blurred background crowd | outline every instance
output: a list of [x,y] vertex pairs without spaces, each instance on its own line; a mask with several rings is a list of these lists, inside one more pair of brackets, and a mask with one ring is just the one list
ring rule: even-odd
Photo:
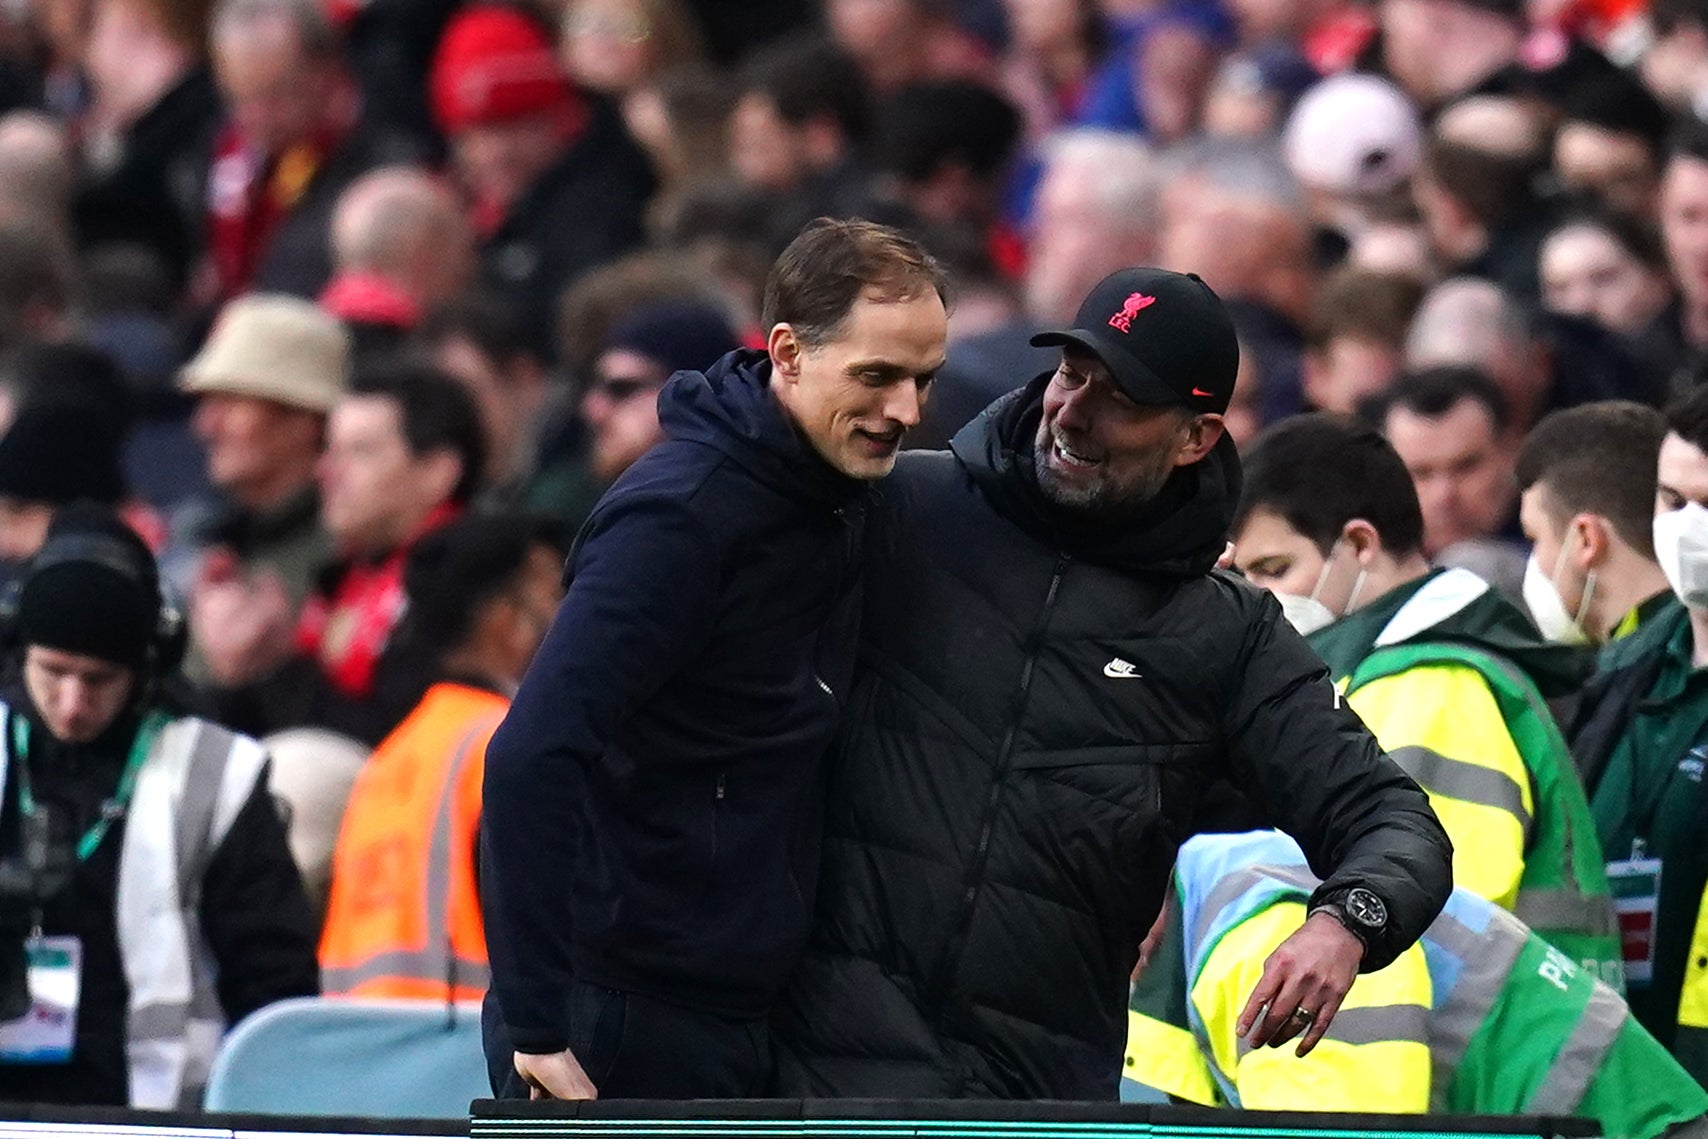
[[[295,0],[3,0],[0,4],[0,578],[18,574],[64,506],[89,499],[113,508],[147,542],[188,619],[185,703],[274,745],[274,795],[291,802],[292,851],[323,905],[343,801],[363,761],[447,674],[503,696],[514,687],[551,619],[566,541],[604,487],[659,438],[655,395],[671,373],[762,342],[758,294],[774,256],[814,216],[867,216],[915,234],[948,268],[953,288],[949,359],[912,446],[938,447],[991,400],[1055,364],[1028,337],[1068,321],[1092,285],[1114,269],[1146,263],[1201,274],[1231,306],[1244,350],[1229,425],[1238,442],[1305,410],[1359,414],[1386,436],[1412,477],[1423,515],[1422,553],[1435,564],[1471,567],[1517,601],[1536,526],[1521,526],[1518,466],[1524,438],[1548,412],[1613,399],[1661,407],[1708,379],[1708,0]],[[1545,568],[1580,630],[1590,602],[1553,535]],[[1641,535],[1627,577],[1633,606],[1666,585]],[[433,722],[439,748],[478,711],[461,707]],[[1639,464],[1652,470],[1658,415]]]

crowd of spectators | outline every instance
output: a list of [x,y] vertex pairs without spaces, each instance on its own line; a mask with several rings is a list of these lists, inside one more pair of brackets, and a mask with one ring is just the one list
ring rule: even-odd
[[[1228,426],[1239,445],[1305,411],[1359,417],[1398,453],[1418,495],[1417,567],[1465,567],[1530,612],[1552,638],[1605,646],[1588,693],[1555,699],[1609,860],[1642,863],[1658,840],[1607,796],[1653,787],[1680,820],[1697,808],[1708,707],[1694,696],[1708,652],[1708,585],[1676,581],[1648,519],[1708,501],[1708,372],[1708,1],[1695,0],[61,0],[0,4],[0,584],[21,574],[64,506],[93,500],[114,512],[152,549],[189,630],[179,698],[211,720],[275,744],[273,777],[312,896],[361,914],[330,852],[344,795],[385,796],[381,770],[349,759],[377,746],[392,768],[419,750],[458,755],[442,779],[460,787],[545,630],[557,593],[540,560],[557,561],[599,494],[660,437],[655,397],[669,375],[764,341],[758,318],[766,267],[818,215],[867,217],[906,229],[949,269],[950,353],[909,447],[940,447],[992,400],[1055,365],[1031,335],[1064,322],[1107,273],[1141,263],[1200,274],[1229,305],[1243,350]],[[1692,823],[1676,820],[1655,937],[1631,1001],[1644,1025],[1669,1044],[1708,859]],[[1560,420],[1562,410],[1611,402],[1601,419]],[[350,918],[323,947],[347,960]],[[465,850],[479,803],[457,815]]]

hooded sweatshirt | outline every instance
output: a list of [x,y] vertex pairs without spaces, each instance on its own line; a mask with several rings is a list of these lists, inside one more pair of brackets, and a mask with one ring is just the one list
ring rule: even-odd
[[597,505],[569,557],[565,600],[486,755],[482,893],[495,993],[515,1047],[528,1052],[558,1051],[567,1045],[567,991],[571,981],[584,981],[725,1015],[758,1016],[768,1008],[803,943],[813,900],[821,822],[820,766],[852,674],[857,632],[858,572],[865,486],[830,467],[792,425],[769,389],[770,363],[763,352],[737,351],[702,373],[678,372],[659,395],[665,440],[624,473]]

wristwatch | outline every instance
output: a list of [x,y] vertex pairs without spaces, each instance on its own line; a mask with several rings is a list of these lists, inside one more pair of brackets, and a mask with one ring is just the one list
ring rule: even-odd
[[1386,904],[1374,892],[1362,887],[1353,887],[1340,896],[1325,899],[1309,911],[1307,917],[1325,913],[1334,918],[1368,949],[1373,938],[1385,928],[1388,918]]

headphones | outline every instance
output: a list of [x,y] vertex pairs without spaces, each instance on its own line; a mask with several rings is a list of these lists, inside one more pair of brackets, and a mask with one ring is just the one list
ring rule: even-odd
[[151,556],[144,565],[135,548],[116,538],[99,533],[75,532],[51,536],[26,566],[23,573],[0,589],[0,653],[9,659],[22,647],[19,642],[19,621],[24,590],[37,574],[58,566],[78,564],[104,568],[159,600],[155,620],[145,651],[144,671],[155,679],[170,674],[181,664],[187,647],[188,631],[183,611],[166,597]]

